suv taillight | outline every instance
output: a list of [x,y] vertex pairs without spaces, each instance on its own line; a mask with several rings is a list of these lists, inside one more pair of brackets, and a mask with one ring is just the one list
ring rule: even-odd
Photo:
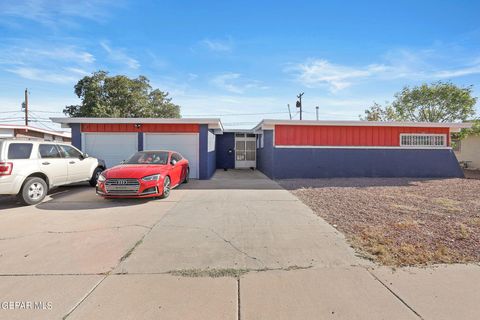
[[10,175],[12,172],[13,167],[13,163],[9,162],[0,162],[0,176],[5,175]]

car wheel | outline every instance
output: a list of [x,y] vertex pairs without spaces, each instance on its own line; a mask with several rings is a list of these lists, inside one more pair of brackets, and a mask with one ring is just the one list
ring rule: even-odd
[[163,199],[168,198],[169,195],[171,190],[171,182],[169,176],[165,177],[163,187],[163,193],[161,197]]
[[189,168],[187,168],[185,178],[184,177],[183,183],[188,183],[189,179]]
[[43,179],[36,177],[32,177],[26,179],[19,194],[19,200],[25,205],[34,205],[40,203],[45,197],[48,191],[48,187],[46,183]]
[[102,168],[98,167],[94,170],[94,171],[90,180],[89,179],[89,184],[93,187],[95,187],[97,183],[98,177],[99,177],[103,170]]

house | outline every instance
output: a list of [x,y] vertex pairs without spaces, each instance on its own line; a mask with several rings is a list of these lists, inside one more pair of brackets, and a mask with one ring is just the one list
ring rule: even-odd
[[30,126],[23,125],[9,124],[0,124],[0,138],[13,138],[32,139],[50,141],[71,142],[71,136],[69,133],[57,131],[43,129]]
[[192,178],[209,179],[217,169],[246,168],[257,168],[271,178],[377,177],[462,177],[463,173],[450,146],[450,134],[471,125],[464,123],[365,122],[359,121],[263,120],[251,130],[225,130],[219,118],[206,118],[163,119],[158,118],[51,118],[55,122],[72,129],[72,144],[91,155],[104,159],[109,167],[116,165],[136,151],[156,149],[172,149],[179,152],[190,161]]
[[480,135],[470,135],[465,138],[461,140],[456,140],[453,149],[458,160],[461,163],[468,168],[475,169],[480,169]]

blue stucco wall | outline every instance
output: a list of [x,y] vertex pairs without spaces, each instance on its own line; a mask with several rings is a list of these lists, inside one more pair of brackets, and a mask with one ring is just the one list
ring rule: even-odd
[[72,145],[79,149],[80,150],[82,150],[81,133],[80,124],[70,124],[71,129],[72,141]]
[[463,177],[463,173],[452,150],[446,149],[359,149],[337,148],[328,149],[320,148],[274,148],[273,174],[267,176],[278,179],[291,178],[320,178],[343,177]]
[[[233,132],[225,132],[221,135],[216,135],[216,168],[221,169],[235,169],[235,151],[234,153],[235,145],[235,136]],[[230,148],[232,151],[229,155],[228,151]]]
[[200,125],[199,140],[199,179],[204,180],[211,178],[215,172],[216,166],[216,157],[215,144],[214,146],[214,150],[209,152],[208,149],[208,134],[209,132],[207,124]]
[[274,155],[273,140],[273,130],[264,130],[263,132],[264,138],[263,136],[264,141],[263,148],[257,148],[257,169],[263,173],[270,178],[274,178],[274,174],[273,170],[274,166],[273,155]]
[[202,124],[201,126],[200,124],[199,141],[199,179],[205,180],[204,179],[209,179],[208,172],[208,125],[206,125]]
[[[214,150],[208,152],[208,178],[211,178],[214,174],[216,170],[216,139],[219,137],[215,135],[215,143],[213,144]],[[212,133],[213,135],[213,131],[209,131]],[[207,147],[208,149],[208,144]]]

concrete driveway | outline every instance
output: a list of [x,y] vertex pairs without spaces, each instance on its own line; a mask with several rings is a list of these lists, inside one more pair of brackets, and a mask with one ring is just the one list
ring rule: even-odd
[[[458,269],[444,268],[439,273],[414,269],[393,273],[387,269],[376,267],[356,256],[341,234],[323,220],[315,215],[295,197],[257,171],[218,171],[210,181],[193,181],[174,190],[168,200],[104,200],[95,196],[92,188],[83,185],[58,189],[43,203],[34,207],[21,207],[12,200],[3,198],[0,203],[0,318],[11,319],[159,319],[419,319],[478,318],[476,302],[479,298],[480,266],[463,266]],[[462,305],[472,306],[461,314],[450,306],[460,293]],[[461,286],[469,295],[450,290],[437,290],[441,277],[443,287]],[[452,278],[449,273],[460,275]]]

